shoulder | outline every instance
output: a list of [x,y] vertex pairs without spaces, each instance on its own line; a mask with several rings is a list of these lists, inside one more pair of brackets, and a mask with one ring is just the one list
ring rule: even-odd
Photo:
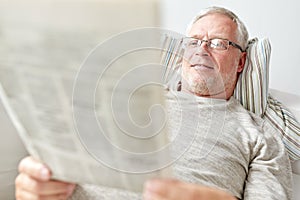
[[253,148],[253,154],[260,154],[265,156],[269,156],[271,155],[275,157],[287,157],[286,150],[279,134],[275,132],[278,131],[269,124],[266,120],[255,114],[245,109],[235,98],[230,101],[232,101],[228,109],[230,114],[229,118],[239,125],[239,129],[243,130],[243,136],[247,135],[247,137],[252,138],[252,141],[256,140]]
[[268,123],[268,121],[260,116],[250,111],[249,111],[241,105],[239,101],[231,97],[230,102],[228,108],[229,117],[233,120],[237,121],[241,126],[246,127],[251,127],[256,129],[260,133],[263,138],[273,140],[279,140],[281,144],[282,143],[281,139],[278,134],[276,129]]
[[232,97],[229,101],[228,99],[227,113],[227,117],[228,121],[232,121],[231,122],[239,125],[239,127],[244,127],[248,129],[256,129],[257,132],[263,133],[264,131],[264,120],[259,116],[249,111],[241,105],[239,101]]

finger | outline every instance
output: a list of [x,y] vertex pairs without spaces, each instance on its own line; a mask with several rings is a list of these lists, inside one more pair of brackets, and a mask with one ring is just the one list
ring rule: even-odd
[[213,199],[218,200],[236,200],[236,198],[229,194],[224,191],[217,189],[200,185],[192,184],[170,179],[152,179],[154,180],[147,181],[145,185],[145,193],[149,193],[153,196],[162,198],[163,199],[173,200],[190,199],[196,199],[209,200]]
[[[183,182],[173,179],[153,179],[151,180],[146,182],[145,187],[145,192],[148,196],[150,194],[156,198],[172,200],[189,199],[202,199],[201,197],[201,193],[199,193],[202,187],[203,186],[197,186],[197,187],[193,184],[191,184]],[[150,199],[153,198],[152,196]]]
[[34,200],[38,199],[37,196],[29,192],[25,191],[21,189],[16,189],[15,195],[16,199],[17,200]]
[[22,160],[19,165],[19,172],[21,173],[25,173],[33,177],[38,180],[42,181],[46,181],[50,179],[51,177],[51,172],[47,166],[38,161],[31,157],[27,157],[23,159]]
[[45,181],[39,181],[27,175],[28,174],[20,173],[16,179],[16,188],[19,188],[27,191],[33,193],[40,195],[50,195],[67,194],[71,194],[75,188],[75,184],[58,181],[50,180],[52,181],[43,182]]
[[143,196],[143,200],[169,200],[171,199],[166,199],[166,198],[161,196],[158,194],[154,193],[150,191],[146,191],[148,190],[144,191]]
[[170,184],[167,184],[172,180],[166,179],[168,180],[162,179],[151,179],[144,184],[143,199],[144,200],[162,200],[166,199],[169,195],[168,188],[166,187]]
[[68,197],[68,195],[66,194],[48,195],[40,195],[34,194],[24,190],[17,190],[16,193],[16,200],[66,200]]
[[151,179],[146,182],[144,186],[144,190],[147,191],[158,194],[162,196],[165,196],[170,193],[171,190],[175,190],[174,189],[175,186],[178,190],[178,188],[181,182],[177,180],[173,179]]

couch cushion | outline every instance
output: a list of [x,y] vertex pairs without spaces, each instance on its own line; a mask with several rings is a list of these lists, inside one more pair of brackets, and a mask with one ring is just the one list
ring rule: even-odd
[[[299,120],[298,122],[292,113],[296,111],[290,111],[286,106],[276,99],[276,97],[269,95],[269,63],[271,51],[271,46],[268,39],[258,39],[256,38],[249,41],[247,52],[247,57],[244,69],[240,75],[234,93],[235,98],[239,100],[246,109],[262,117],[275,128],[281,136],[287,150],[292,161],[299,160],[300,158],[300,127]],[[288,104],[291,102],[285,102]]]

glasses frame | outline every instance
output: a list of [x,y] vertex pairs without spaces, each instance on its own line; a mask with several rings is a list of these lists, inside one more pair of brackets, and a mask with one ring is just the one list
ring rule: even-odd
[[[220,38],[206,39],[208,40],[202,39],[201,39],[190,37],[185,37],[181,39],[183,40],[181,41],[184,41],[184,39],[194,39],[198,41],[197,44],[197,46],[201,46],[202,43],[205,42],[208,44],[212,44],[211,41],[212,40],[217,39],[225,41],[229,42],[228,43],[228,47],[225,49],[224,50],[220,49],[215,49],[219,51],[224,51],[228,50],[229,46],[230,45],[238,49],[242,52],[244,52],[247,50],[243,50],[241,46],[227,39]],[[200,44],[199,42],[200,40]],[[213,47],[212,49],[214,49]]]

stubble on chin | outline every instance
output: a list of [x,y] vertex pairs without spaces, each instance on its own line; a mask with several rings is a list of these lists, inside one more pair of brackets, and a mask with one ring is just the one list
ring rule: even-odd
[[234,89],[236,81],[236,74],[232,73],[230,73],[222,77],[221,74],[215,73],[217,74],[194,74],[189,71],[184,71],[183,69],[182,76],[182,90],[200,96],[213,96],[218,95],[227,91],[228,90],[232,90],[232,88]]
[[183,72],[182,77],[182,90],[187,91],[191,93],[203,96],[208,96],[213,92],[214,88],[213,88],[216,83],[215,77],[202,75],[196,74],[198,75],[192,75],[187,72]]

